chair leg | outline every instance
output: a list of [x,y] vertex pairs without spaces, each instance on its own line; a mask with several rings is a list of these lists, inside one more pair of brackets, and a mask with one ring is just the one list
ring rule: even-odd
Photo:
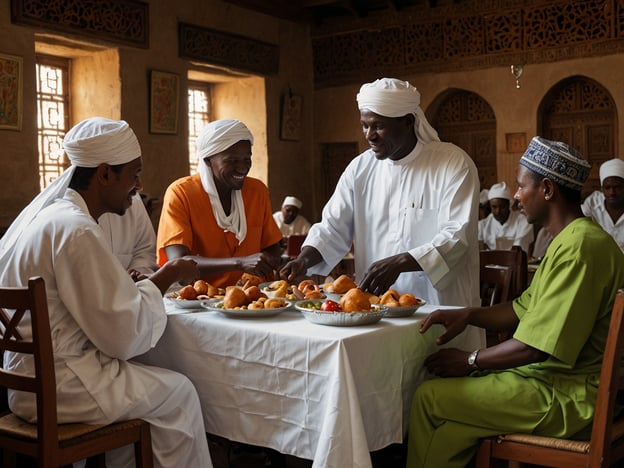
[[85,468],[106,468],[105,454],[104,453],[92,456],[87,459],[85,464]]
[[491,453],[492,439],[484,439],[481,443],[479,447],[476,455],[475,464],[475,468],[491,468]]
[[135,457],[135,466],[138,468],[153,468],[153,455],[151,439],[150,426],[147,424],[140,429],[141,435],[138,441],[134,443]]
[[8,468],[16,468],[16,453],[10,451],[6,449],[2,449],[2,466]]

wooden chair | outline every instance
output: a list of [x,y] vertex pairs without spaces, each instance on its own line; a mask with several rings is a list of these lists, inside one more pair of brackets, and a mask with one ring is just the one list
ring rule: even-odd
[[[481,306],[491,306],[511,300],[510,294],[512,283],[512,277],[513,271],[511,267],[496,265],[481,265],[480,270],[480,276]],[[489,348],[507,339],[511,336],[511,331],[502,331],[486,330],[486,343]]]
[[293,258],[298,256],[301,250],[302,245],[308,235],[292,235],[287,238],[286,256]]
[[624,415],[620,415],[614,420],[614,410],[619,391],[624,390],[624,376],[621,372],[620,368],[624,351],[624,289],[617,292],[601,369],[600,380],[590,441],[584,441],[563,439],[525,434],[511,434],[485,439],[479,449],[476,461],[476,468],[490,468],[493,459],[513,461],[515,466],[524,463],[535,465],[567,468],[576,467],[606,467],[616,464],[621,467],[624,459]]
[[510,291],[510,300],[517,297],[528,287],[528,263],[526,253],[519,246],[515,246],[510,250],[480,250],[480,262],[481,266],[490,265],[497,265],[508,266],[512,268],[512,283]]
[[498,266],[482,265],[480,268],[480,282],[482,306],[490,306],[509,301],[512,282],[512,268],[503,266]]
[[[60,467],[88,458],[88,466],[104,467],[104,452],[134,443],[136,463],[138,467],[151,468],[153,464],[149,423],[141,420],[131,420],[107,425],[57,424],[55,371],[45,285],[41,276],[29,280],[27,288],[0,288],[0,352],[12,351],[32,356],[34,363],[34,377],[0,369],[0,386],[35,394],[37,409],[37,424],[30,424],[9,412],[0,417],[0,447],[3,453],[3,468],[15,467],[16,452],[36,459],[39,467]],[[32,339],[25,339],[30,334],[25,327],[32,328]]]

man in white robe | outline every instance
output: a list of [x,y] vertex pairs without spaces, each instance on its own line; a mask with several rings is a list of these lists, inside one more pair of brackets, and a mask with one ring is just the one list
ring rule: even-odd
[[[500,182],[492,186],[488,192],[488,196],[490,204],[491,212],[487,217],[479,221],[478,230],[478,236],[479,240],[484,242],[488,249],[493,250],[500,249],[507,250],[514,246],[520,246],[528,255],[530,245],[534,239],[534,232],[533,228],[526,219],[526,216],[518,211],[511,210],[511,206],[512,196],[505,182]],[[506,240],[509,245],[504,246]]]
[[592,192],[585,200],[582,205],[582,210],[585,216],[591,217],[608,233],[614,238],[620,248],[624,253],[624,160],[618,158],[614,158],[603,163],[600,167],[599,173],[601,185],[601,190]]
[[[163,333],[167,320],[161,295],[175,281],[190,282],[200,275],[194,260],[176,259],[164,265],[148,279],[135,282],[113,254],[96,220],[106,211],[122,215],[129,208],[140,185],[141,155],[138,141],[126,122],[93,117],[82,122],[69,131],[64,140],[64,149],[73,165],[25,208],[0,241],[0,284],[7,286],[24,286],[31,276],[43,276],[46,286],[56,372],[58,421],[62,423],[78,422],[100,424],[140,417],[150,423],[155,467],[212,467],[198,396],[191,382],[184,376],[172,371],[133,363],[128,360],[151,349]],[[9,392],[9,406],[14,413],[29,421],[36,421],[36,407],[32,393]],[[107,467],[134,467],[132,446],[107,453]],[[4,367],[19,372],[32,373],[33,362],[15,353],[5,353]],[[30,331],[19,329],[29,337]]]
[[286,196],[282,204],[281,210],[273,213],[273,217],[284,237],[288,237],[292,235],[306,235],[310,229],[311,225],[309,221],[299,213],[303,203],[300,200],[293,196]]
[[350,251],[353,242],[356,281],[363,289],[379,295],[391,287],[402,293],[411,292],[433,304],[458,305],[478,305],[479,264],[477,234],[479,183],[476,167],[468,155],[454,144],[440,142],[436,131],[429,125],[420,106],[420,96],[417,90],[407,82],[385,78],[362,86],[357,97],[364,133],[371,147],[352,161],[341,176],[334,193],[323,209],[322,221],[313,225],[298,257],[284,266],[280,273],[283,278],[294,279],[302,273],[326,275]]
[[105,213],[99,218],[98,223],[102,229],[113,253],[118,259],[124,268],[136,279],[152,273],[158,268],[156,260],[156,235],[150,218],[139,193],[134,196],[132,204],[123,216],[112,213]]

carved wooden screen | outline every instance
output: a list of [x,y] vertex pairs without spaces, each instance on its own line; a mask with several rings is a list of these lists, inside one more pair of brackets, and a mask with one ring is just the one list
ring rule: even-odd
[[356,142],[343,142],[339,143],[330,143],[322,144],[322,172],[323,176],[321,179],[323,184],[320,188],[321,201],[323,206],[333,193],[339,178],[350,161],[359,154],[358,145]]
[[471,156],[478,170],[481,187],[488,188],[497,182],[496,151],[496,121],[494,113],[490,105],[478,95],[469,91],[457,90],[446,95],[437,107],[436,115],[431,119],[431,123],[438,132],[441,140],[453,143],[463,149]]
[[539,109],[538,118],[538,131],[546,138],[564,142],[579,150],[582,155],[587,158],[592,165],[590,176],[583,190],[583,196],[588,195],[591,191],[600,189],[599,172],[599,166],[608,159],[618,156],[617,147],[617,115],[614,102],[610,94],[603,86],[591,79],[580,76],[574,76],[562,81],[553,87],[543,99]]

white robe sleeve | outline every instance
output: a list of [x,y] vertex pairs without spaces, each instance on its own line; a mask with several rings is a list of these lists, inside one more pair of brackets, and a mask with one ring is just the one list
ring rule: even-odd
[[126,360],[145,352],[154,346],[164,331],[167,319],[160,291],[151,281],[145,280],[135,283],[110,251],[100,233],[90,230],[82,230],[75,233],[56,258],[54,267],[59,287],[59,296],[78,325],[97,348],[111,357]]

